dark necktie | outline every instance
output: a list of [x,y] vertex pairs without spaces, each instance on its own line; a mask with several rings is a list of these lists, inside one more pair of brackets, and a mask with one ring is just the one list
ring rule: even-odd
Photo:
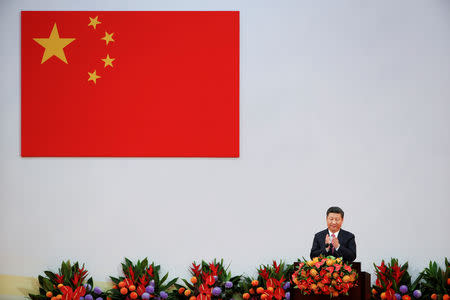
[[[334,256],[335,249],[333,245],[334,244],[331,245],[332,249],[331,247],[332,253]],[[332,237],[332,242],[335,238],[335,235],[333,232]]]

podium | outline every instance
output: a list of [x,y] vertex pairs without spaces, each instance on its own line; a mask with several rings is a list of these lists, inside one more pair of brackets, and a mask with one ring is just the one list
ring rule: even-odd
[[[370,274],[366,272],[361,272],[361,262],[352,262],[352,268],[356,271],[358,275],[357,286],[350,289],[348,295],[340,295],[331,299],[340,300],[370,300]],[[328,295],[302,295],[299,289],[293,288],[291,291],[291,300],[330,300],[330,296]],[[297,267],[299,263],[295,263],[294,266]]]

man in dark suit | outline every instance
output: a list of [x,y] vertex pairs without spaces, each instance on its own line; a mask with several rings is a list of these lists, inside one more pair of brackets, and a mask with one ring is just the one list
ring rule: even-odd
[[342,209],[338,207],[330,207],[327,211],[327,215],[326,219],[328,228],[315,234],[310,255],[311,259],[320,255],[339,257],[342,257],[345,262],[353,262],[356,257],[356,250],[355,235],[342,229],[341,228],[344,217],[344,213]]

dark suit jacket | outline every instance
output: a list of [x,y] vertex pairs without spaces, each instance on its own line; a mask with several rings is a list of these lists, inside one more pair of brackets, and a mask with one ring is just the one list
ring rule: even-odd
[[325,239],[328,232],[328,228],[315,234],[311,251],[310,255],[311,259],[318,256],[322,254],[326,256],[332,255],[336,257],[342,257],[344,261],[351,262],[355,261],[356,255],[356,249],[355,236],[351,233],[342,229],[341,228],[337,237],[339,241],[340,245],[339,249],[332,254],[331,249],[327,252],[325,248]]

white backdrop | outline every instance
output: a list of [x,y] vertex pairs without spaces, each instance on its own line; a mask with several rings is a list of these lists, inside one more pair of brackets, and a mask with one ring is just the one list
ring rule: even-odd
[[[187,268],[192,261],[220,257],[231,263],[233,273],[253,274],[256,267],[275,258],[289,261],[308,256],[314,233],[325,228],[325,210],[332,205],[340,205],[346,213],[343,227],[357,235],[358,257],[366,271],[373,271],[372,263],[393,257],[410,262],[412,274],[417,274],[431,258],[442,264],[444,256],[450,254],[449,213],[450,209],[450,1],[172,1],[20,1],[0,0],[0,225],[0,274],[36,276],[46,269],[56,269],[63,259],[84,261],[95,280],[107,281],[108,275],[117,275],[124,256],[134,259],[148,257],[159,264],[173,276],[187,276]],[[239,10],[241,15],[240,159],[173,158],[20,158],[20,11],[26,10]]]

